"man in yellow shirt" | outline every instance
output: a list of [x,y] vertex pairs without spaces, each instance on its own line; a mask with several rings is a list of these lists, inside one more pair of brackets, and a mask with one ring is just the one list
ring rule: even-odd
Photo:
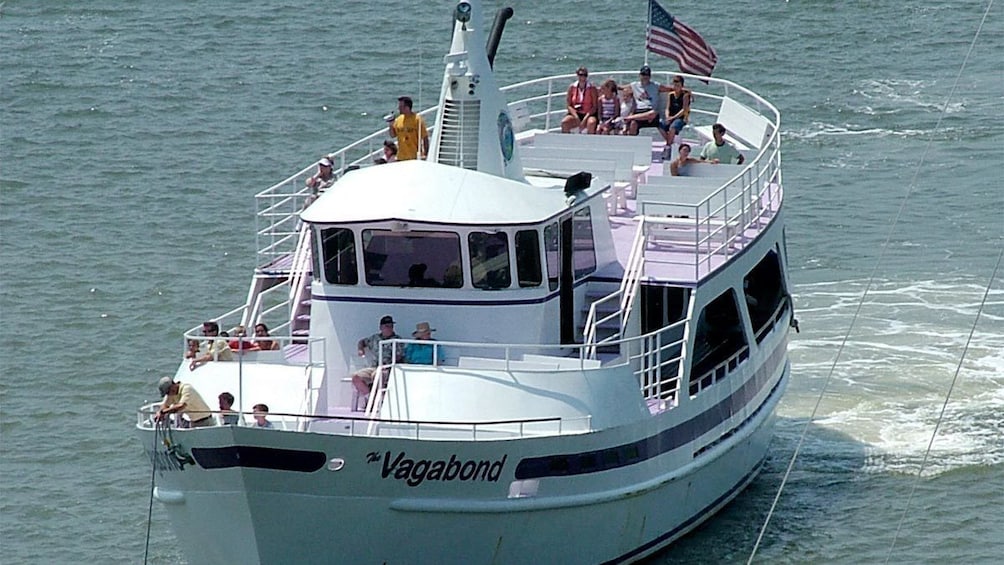
[[419,155],[419,145],[421,141],[421,158],[426,159],[429,149],[429,135],[424,119],[413,111],[413,100],[407,96],[400,96],[398,100],[398,108],[400,113],[393,121],[389,127],[389,136],[398,139],[398,146],[397,161],[417,159]]
[[171,377],[162,377],[158,383],[159,392],[165,397],[155,416],[155,421],[161,421],[169,414],[187,414],[191,428],[214,426],[210,408],[191,384],[174,381]]

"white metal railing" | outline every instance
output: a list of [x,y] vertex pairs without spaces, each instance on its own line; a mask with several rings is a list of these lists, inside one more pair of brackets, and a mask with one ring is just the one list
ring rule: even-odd
[[[269,417],[273,425],[272,430],[299,431],[314,431],[313,425],[327,421],[336,421],[343,426],[336,434],[351,436],[372,436],[374,425],[394,425],[394,437],[408,437],[416,439],[442,439],[446,434],[451,439],[469,438],[475,441],[531,437],[545,435],[561,435],[567,431],[588,428],[591,416],[572,418],[555,417],[486,421],[381,420],[377,418],[339,415],[335,416],[300,413],[269,412]],[[136,427],[142,429],[153,429],[156,424],[154,417],[161,402],[144,404],[137,412]],[[238,417],[237,427],[252,427],[253,412],[233,411]],[[180,427],[177,421],[166,420],[168,426]],[[214,417],[221,415],[221,410],[210,411]]]
[[[286,335],[270,335],[265,337],[251,336],[228,336],[212,337],[201,335],[201,325],[185,332],[183,362],[192,362],[187,345],[192,341],[198,341],[202,345],[221,341],[227,344],[233,359],[229,361],[220,360],[216,354],[211,362],[236,364],[238,373],[239,393],[243,390],[244,367],[248,365],[269,364],[279,363],[291,366],[302,366],[307,372],[308,380],[304,400],[305,406],[315,406],[320,389],[320,382],[315,383],[313,379],[313,370],[318,369],[324,370],[327,365],[326,354],[326,339],[322,337],[310,337]],[[269,341],[280,344],[278,350],[255,348],[257,342]],[[215,320],[222,328],[226,327],[220,322],[236,315],[240,310],[235,310]],[[212,351],[211,347],[204,349],[200,346],[199,355],[207,350]],[[236,349],[229,347],[231,342],[236,342]],[[319,359],[316,352],[320,352]]]
[[289,285],[289,317],[291,329],[299,305],[303,299],[306,286],[303,281],[309,272],[309,268],[311,249],[309,238],[312,233],[308,225],[304,224],[300,226],[300,234],[290,270]]
[[[510,344],[398,339],[384,340],[379,343],[378,359],[392,358],[391,363],[378,366],[374,374],[373,388],[367,403],[365,415],[374,418],[379,414],[385,387],[384,378],[397,364],[407,364],[399,353],[409,343],[433,346],[433,366],[463,366],[463,358],[467,356],[481,363],[476,369],[552,373],[556,370],[574,370],[583,371],[627,365],[631,365],[645,399],[665,399],[668,391],[677,391],[685,370],[680,360],[684,353],[686,319],[674,324],[639,336],[603,341],[604,345],[618,346],[623,354],[616,359],[599,366],[589,354],[590,346],[586,344]],[[573,362],[557,369],[538,357],[525,361],[524,355],[536,356],[551,353],[549,359],[556,361]],[[391,347],[391,357],[385,357],[385,347]],[[484,364],[492,361],[497,362],[491,365]]]
[[[645,220],[645,216],[636,218],[638,225],[620,287],[615,291],[600,299],[593,302],[590,306],[585,325],[583,341],[587,347],[586,354],[591,359],[595,359],[597,346],[614,339],[618,339],[624,336],[637,291],[640,285],[640,280],[644,272],[645,258],[644,250],[647,242]],[[600,325],[619,317],[618,331],[602,340],[596,341]],[[598,312],[601,305],[620,298],[618,309],[600,319]]]

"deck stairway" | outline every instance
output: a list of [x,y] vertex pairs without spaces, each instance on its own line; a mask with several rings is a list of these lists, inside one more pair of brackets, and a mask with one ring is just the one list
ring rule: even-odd
[[[611,294],[605,289],[589,286],[581,310],[581,317],[582,323],[578,328],[585,343],[588,338],[587,324],[590,324],[590,313],[594,309],[596,322],[592,330],[594,339],[593,343],[601,344],[606,341],[618,338],[621,330],[620,324],[619,309],[619,303],[609,300],[603,300]],[[597,345],[596,352],[606,354],[619,354],[619,348],[615,345]]]
[[628,323],[637,298],[641,279],[644,275],[645,267],[645,251],[648,244],[648,232],[645,216],[636,218],[637,228],[620,286],[617,290],[603,297],[589,301],[588,312],[583,330],[583,340],[587,347],[587,355],[591,358],[596,358],[597,353],[611,353],[610,348],[620,348],[615,345],[604,345],[625,337],[628,329]]
[[300,229],[300,233],[290,272],[289,280],[290,332],[292,336],[305,338],[309,337],[310,321],[311,297],[310,287],[312,278],[311,268],[312,262],[311,258],[310,231],[309,226],[303,224]]

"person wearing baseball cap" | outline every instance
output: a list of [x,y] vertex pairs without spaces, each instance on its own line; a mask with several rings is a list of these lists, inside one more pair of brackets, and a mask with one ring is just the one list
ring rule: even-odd
[[316,174],[308,178],[306,182],[307,186],[315,191],[321,190],[330,187],[335,181],[333,170],[333,161],[327,156],[323,156],[318,162],[318,170]]
[[669,126],[664,126],[660,118],[664,112],[661,94],[671,92],[672,88],[651,80],[652,69],[646,64],[639,69],[639,80],[629,84],[635,98],[636,112],[624,118],[627,135],[638,135],[641,128],[657,127],[668,144],[672,140],[668,136],[666,130]]
[[[384,345],[382,355],[380,355],[380,341],[402,338],[394,330],[395,322],[391,315],[386,315],[379,319],[379,332],[359,340],[357,347],[359,356],[367,359],[368,366],[355,372],[352,376],[353,385],[362,396],[370,393],[378,365],[384,367],[384,379],[388,373],[388,367],[395,359],[400,362],[403,358],[403,351],[401,346]],[[380,358],[378,363],[378,354]]]
[[[158,389],[163,397],[163,402],[153,418],[158,422],[163,421],[168,414],[176,414],[187,416],[187,425],[180,426],[193,428],[214,426],[211,409],[191,384],[174,381],[172,377],[165,376],[158,381]],[[184,424],[186,420],[179,420],[179,424]]]

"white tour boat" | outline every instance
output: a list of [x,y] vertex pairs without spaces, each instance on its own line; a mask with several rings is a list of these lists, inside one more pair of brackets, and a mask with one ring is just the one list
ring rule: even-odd
[[[213,408],[224,390],[236,396],[237,424],[188,428],[184,418],[154,423],[158,402],[140,407],[136,429],[155,471],[154,495],[166,510],[191,563],[620,563],[637,561],[665,547],[723,507],[754,479],[767,457],[775,413],[790,373],[787,344],[793,313],[786,272],[778,111],[745,87],[715,78],[697,80],[691,122],[679,138],[700,147],[716,121],[725,125],[745,164],[691,165],[690,176],[671,176],[655,129],[638,136],[558,134],[569,76],[553,76],[499,89],[492,72],[494,53],[508,12],[499,14],[489,40],[481,27],[480,1],[459,1],[438,106],[423,112],[433,130],[429,159],[373,164],[388,133],[383,129],[331,155],[337,180],[319,194],[304,185],[314,165],[256,195],[258,260],[246,302],[216,319],[222,329],[268,323],[278,350],[237,336],[232,360],[212,360],[191,371],[183,358],[174,379],[192,385]],[[419,322],[431,323],[437,342],[396,339],[381,342],[373,392],[359,394],[350,376],[367,365],[356,345],[389,314],[406,337]],[[271,429],[255,426],[251,407],[267,403]],[[409,359],[400,353],[413,344],[434,345],[426,359]],[[636,72],[594,72],[629,82]],[[208,344],[195,327],[184,338]],[[653,73],[665,83],[674,73]]]

